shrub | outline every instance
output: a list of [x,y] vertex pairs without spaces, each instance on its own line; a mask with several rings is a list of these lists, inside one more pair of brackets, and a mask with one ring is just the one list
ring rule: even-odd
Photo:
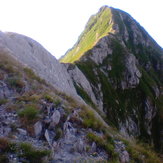
[[8,73],[14,73],[15,71],[14,67],[8,64],[10,63],[6,62],[4,63],[0,63],[0,69],[1,69]]
[[96,118],[93,111],[91,110],[90,110],[84,106],[82,106],[82,112],[81,110],[80,115],[83,119],[83,123],[84,127],[89,128],[91,128],[95,130],[101,130],[102,128],[102,122]]
[[63,132],[61,128],[57,128],[56,130],[56,134],[54,138],[56,141],[61,138],[61,137],[63,133]]
[[14,77],[12,78],[7,79],[7,81],[8,85],[12,88],[16,88],[16,89],[19,93],[25,85],[25,83],[19,78]]
[[31,144],[27,143],[21,143],[20,146],[20,148],[22,152],[22,154],[20,154],[20,156],[25,158],[25,159],[29,160],[30,163],[41,163],[43,162],[43,158],[46,156],[50,156],[50,151],[48,150],[38,150],[33,147],[32,146]]
[[0,163],[9,163],[9,159],[8,158],[6,155],[0,155]]
[[[146,144],[128,144],[127,146],[127,150],[129,153],[133,161],[138,162],[156,163],[161,163],[161,161],[155,152]],[[142,157],[143,156],[145,157]]]
[[18,110],[20,106],[17,104],[11,104],[7,106],[6,109],[7,112],[10,112]]
[[26,102],[38,102],[40,98],[40,96],[35,94],[31,95],[29,94],[25,94],[25,95],[17,97],[16,100],[19,102],[23,101]]
[[87,135],[87,137],[92,143],[93,141],[96,142],[97,145],[105,150],[110,156],[112,160],[116,160],[118,155],[117,154],[114,150],[114,146],[112,141],[109,141],[103,137],[101,137],[91,132],[90,131]]
[[59,99],[55,99],[54,102],[55,106],[57,107],[61,104],[61,100]]
[[0,72],[0,80],[3,80],[4,78],[4,74]]
[[9,150],[9,146],[10,146],[9,140],[3,137],[1,137],[0,140],[0,151],[5,152]]
[[24,108],[26,109],[21,110],[23,111],[18,112],[18,115],[22,118],[26,118],[28,120],[35,120],[33,119],[37,118],[39,112],[37,106],[35,105],[28,105]]
[[7,103],[9,101],[6,99],[0,99],[0,106]]
[[43,97],[47,102],[52,103],[54,102],[54,100],[49,94],[45,94]]
[[39,82],[39,83],[46,84],[45,80],[40,78],[40,77],[35,74],[34,71],[27,67],[26,68],[25,66],[24,71],[27,75],[28,77],[35,80]]

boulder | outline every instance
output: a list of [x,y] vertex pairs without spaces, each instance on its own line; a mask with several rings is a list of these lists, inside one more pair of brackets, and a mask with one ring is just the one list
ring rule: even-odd
[[49,129],[54,129],[55,126],[59,123],[61,116],[59,111],[57,110],[55,110],[50,119],[51,121],[49,127]]
[[50,147],[52,147],[52,143],[55,136],[55,133],[53,131],[49,130],[46,129],[44,134],[45,138],[47,141]]
[[42,123],[39,121],[35,123],[34,126],[34,133],[36,137],[39,137],[41,135],[42,131]]
[[92,153],[96,152],[96,149],[97,147],[95,142],[93,142],[91,147],[90,152]]
[[45,130],[45,134],[44,135],[49,145],[50,147],[52,143],[52,142],[50,138],[50,136],[48,130]]
[[17,128],[17,132],[18,131],[20,135],[26,136],[27,135],[27,131],[23,129],[19,128]]
[[85,149],[85,145],[82,139],[79,139],[75,144],[74,146],[76,147],[74,147],[75,151],[79,152],[80,154],[86,151]]
[[55,112],[54,110],[53,116],[52,114],[51,119],[54,125],[57,125],[59,123],[60,119],[61,116],[59,111],[57,109]]

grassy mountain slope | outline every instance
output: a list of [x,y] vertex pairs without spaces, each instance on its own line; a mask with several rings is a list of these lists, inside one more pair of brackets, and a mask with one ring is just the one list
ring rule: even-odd
[[77,60],[79,60],[81,56],[83,56],[84,53],[90,49],[96,44],[99,39],[107,35],[111,32],[112,32],[112,27],[113,23],[112,20],[112,16],[111,9],[110,9],[106,7],[102,7],[99,12],[98,14],[92,16],[89,20],[86,26],[84,31],[80,36],[77,42],[72,49],[69,50],[64,57],[60,59],[61,62],[66,63],[72,63]]

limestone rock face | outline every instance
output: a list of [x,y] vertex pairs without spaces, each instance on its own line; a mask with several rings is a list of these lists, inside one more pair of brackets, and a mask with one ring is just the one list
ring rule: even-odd
[[126,70],[125,74],[126,82],[126,86],[122,86],[123,89],[130,88],[130,87],[134,87],[139,84],[139,79],[141,78],[141,74],[139,69],[138,68],[136,64],[137,64],[137,62],[136,58],[133,54],[129,54],[126,58],[125,65],[126,63]]
[[150,101],[152,100],[147,99],[145,102],[145,128],[148,134],[151,135],[152,133],[151,134],[152,125],[152,121],[156,114],[157,110],[156,106],[154,106],[152,102]]
[[69,64],[64,64],[70,76],[76,87],[81,87],[85,92],[86,90],[86,92],[93,102],[97,105],[99,105],[99,104],[94,94],[91,86],[89,81],[88,80],[82,72],[77,66]]
[[112,54],[112,48],[110,47],[108,47],[108,42],[109,44],[110,40],[108,37],[106,37],[102,38],[99,42],[98,41],[96,45],[92,50],[92,55],[89,57],[97,64],[102,64],[104,60],[107,56]]
[[17,59],[18,61],[34,70],[40,77],[44,79],[51,84],[57,89],[63,92],[69,93],[75,96],[76,92],[69,76],[65,69],[57,60],[54,56],[53,56],[46,50],[37,42],[28,37],[19,34],[13,33],[6,33],[0,32],[0,50],[1,52],[5,52],[11,55]]

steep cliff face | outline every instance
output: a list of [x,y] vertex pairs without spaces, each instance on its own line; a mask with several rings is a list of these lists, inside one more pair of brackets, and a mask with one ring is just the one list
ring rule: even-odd
[[77,97],[76,91],[66,70],[56,59],[54,56],[53,56],[45,49],[38,43],[30,38],[19,34],[13,33],[4,33],[0,32],[0,51],[6,53],[7,53],[15,58],[20,62],[25,65],[33,69],[40,77],[44,79],[51,84],[57,89],[63,92],[67,92],[67,93]]
[[[84,31],[79,38],[78,42],[74,46],[74,47],[67,52],[65,56],[61,58],[61,62],[68,63],[74,63],[67,66],[67,70],[75,84],[77,92],[85,101],[91,105],[96,106],[99,110],[104,112],[107,116],[108,123],[117,127],[125,135],[136,137],[148,142],[154,143],[157,149],[161,150],[162,146],[159,142],[162,142],[161,137],[162,130],[161,126],[162,122],[162,106],[161,102],[162,94],[163,70],[163,50],[135,20],[128,14],[122,11],[112,8],[105,7],[101,8],[97,15],[91,17]],[[90,40],[86,39],[90,34],[90,32],[93,39],[91,46],[87,47],[84,45],[90,45]],[[105,27],[104,33],[100,33],[98,30]]]

